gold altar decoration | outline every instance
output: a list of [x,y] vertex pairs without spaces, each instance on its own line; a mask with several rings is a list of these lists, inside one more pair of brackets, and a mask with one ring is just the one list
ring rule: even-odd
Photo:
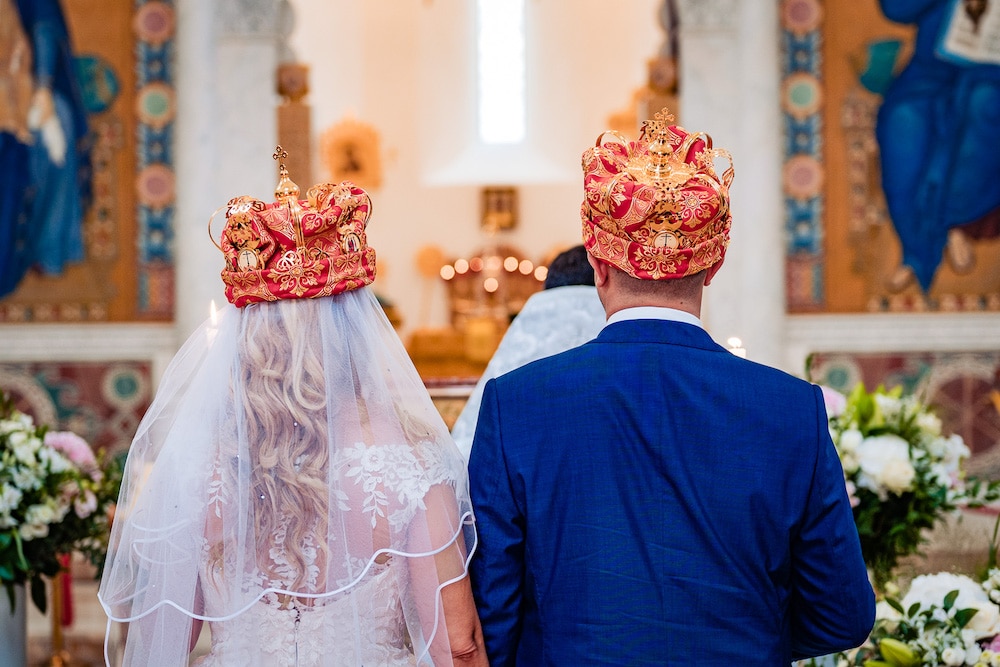
[[[514,246],[498,244],[481,249],[468,258],[461,257],[441,267],[440,276],[445,282],[448,291],[451,325],[463,332],[470,321],[485,317],[496,321],[500,336],[531,295],[543,288],[548,268],[543,265],[536,265]],[[482,325],[478,325],[478,330],[486,330]]]

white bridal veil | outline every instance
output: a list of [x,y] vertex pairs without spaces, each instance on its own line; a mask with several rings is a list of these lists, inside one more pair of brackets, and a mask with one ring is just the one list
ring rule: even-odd
[[286,300],[221,309],[217,322],[208,321],[191,336],[170,365],[131,445],[99,598],[112,624],[128,624],[123,650],[124,665],[185,665],[200,620],[210,622],[213,650],[205,665],[341,665],[394,663],[451,664],[439,590],[465,575],[475,540],[464,461],[370,288],[365,287],[327,298]]

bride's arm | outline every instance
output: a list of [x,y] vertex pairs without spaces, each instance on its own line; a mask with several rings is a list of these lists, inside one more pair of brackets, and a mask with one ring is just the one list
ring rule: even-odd
[[[435,624],[434,590],[440,583],[455,580],[440,590],[441,609],[446,632],[441,632],[440,624],[429,649],[434,664],[450,664],[488,667],[481,624],[476,610],[466,566],[467,550],[461,535],[457,539],[433,558],[433,567],[427,559],[413,559],[411,566],[411,577],[420,590],[413,591],[421,601],[421,624],[428,635]],[[425,498],[428,536],[431,546],[436,547],[450,542],[459,524],[458,510],[453,489],[444,483],[432,486]]]
[[488,666],[481,625],[476,610],[468,574],[460,580],[445,587],[441,592],[442,604],[446,621],[451,654],[455,665]]

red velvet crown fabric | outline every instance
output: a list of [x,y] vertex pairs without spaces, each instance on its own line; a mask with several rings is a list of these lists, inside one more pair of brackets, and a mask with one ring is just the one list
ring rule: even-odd
[[731,220],[727,177],[719,181],[712,162],[710,137],[703,134],[692,136],[682,128],[670,125],[667,134],[677,168],[669,187],[641,181],[640,165],[650,156],[648,141],[627,142],[623,139],[602,143],[607,133],[603,134],[596,145],[584,152],[582,160],[585,194],[581,210],[583,243],[592,255],[639,279],[660,280],[683,277],[706,269],[722,260],[729,242]]
[[222,273],[227,299],[239,308],[249,303],[284,299],[325,297],[371,284],[375,276],[375,251],[367,245],[365,230],[371,211],[371,200],[364,190],[348,182],[338,184],[326,183],[309,188],[306,201],[299,201],[299,225],[295,223],[295,203],[279,201],[268,203],[249,196],[236,197],[228,202],[221,246],[226,262]]

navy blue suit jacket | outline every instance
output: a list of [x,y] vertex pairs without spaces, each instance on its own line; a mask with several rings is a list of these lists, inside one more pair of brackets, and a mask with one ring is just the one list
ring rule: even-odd
[[821,391],[810,383],[730,354],[696,326],[672,321],[636,320],[610,324],[594,341],[498,377],[486,385],[470,461],[470,483],[480,542],[472,563],[473,585],[491,665],[788,665],[794,659],[846,649],[863,643],[874,623],[874,604],[839,461],[829,433]]

